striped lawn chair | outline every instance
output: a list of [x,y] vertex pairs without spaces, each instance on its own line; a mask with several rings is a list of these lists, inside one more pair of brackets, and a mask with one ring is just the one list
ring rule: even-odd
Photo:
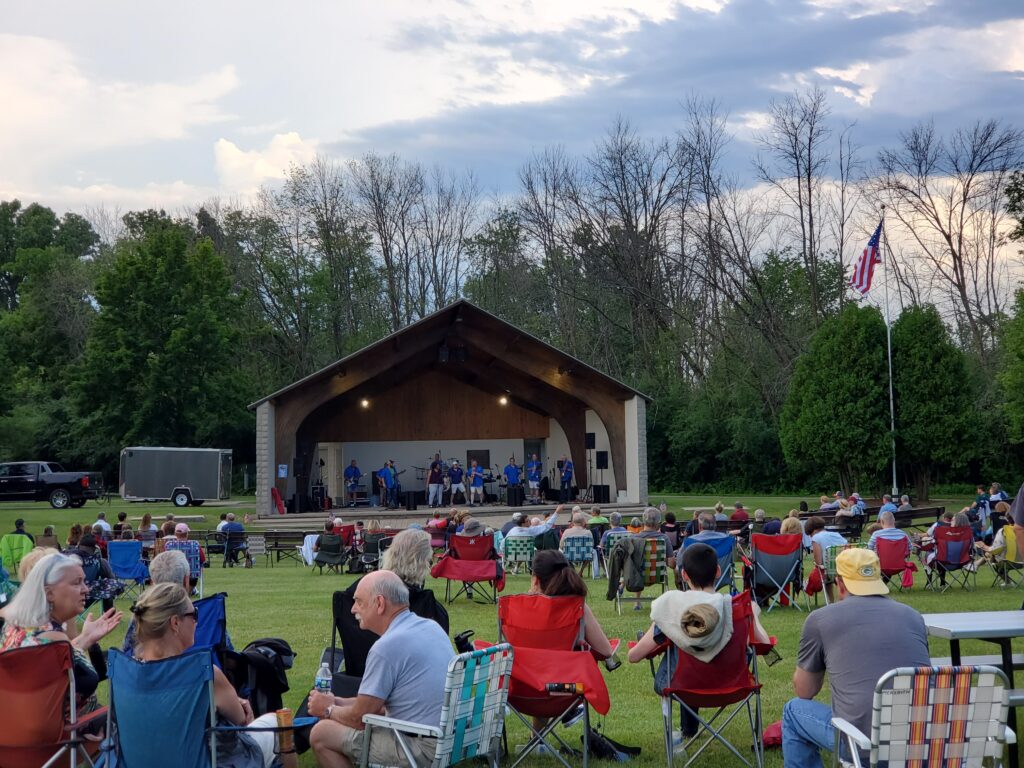
[[608,573],[608,566],[611,553],[614,549],[616,544],[622,539],[627,538],[631,535],[627,530],[620,532],[611,532],[607,534],[601,549],[601,555],[603,563],[604,573]]
[[432,767],[439,768],[482,757],[494,768],[499,765],[500,745],[513,658],[512,646],[505,642],[491,647],[458,655],[449,662],[445,685],[440,727],[426,726],[380,715],[363,715],[363,722],[366,726],[360,766],[368,768],[370,743],[374,729],[387,729],[393,734],[410,765],[418,765],[407,739],[421,737],[438,739]]
[[581,575],[587,565],[593,563],[593,538],[588,532],[588,536],[574,536],[563,538],[559,547],[570,564],[577,568]]
[[[825,548],[822,552],[822,562],[820,566],[816,564],[815,567],[821,572],[822,586],[822,593],[825,605],[829,605],[829,600],[827,586],[835,583],[837,573],[836,570],[836,559],[841,552],[854,546],[848,543],[847,545],[837,545]],[[814,597],[817,606],[817,592]]]
[[[645,579],[644,584],[645,588],[660,584],[663,595],[667,585],[667,542],[663,537],[645,539]],[[619,614],[621,614],[622,591],[621,587],[616,597],[616,607]],[[638,602],[642,600],[654,600],[653,596],[645,598],[637,594],[632,598]]]
[[184,540],[170,539],[164,541],[164,551],[181,551],[189,562],[190,578],[194,583],[199,598],[203,597],[203,571],[200,554],[200,544],[194,540]]
[[847,747],[843,759],[850,759],[855,768],[862,767],[861,752],[869,752],[869,766],[887,762],[890,767],[980,765],[988,757],[995,766],[1001,765],[1005,745],[1014,741],[1014,734],[1007,725],[1009,680],[1001,670],[988,666],[904,668],[888,671],[877,683],[873,697],[871,734],[870,738],[842,718],[832,718],[836,739],[833,765],[839,766],[841,744]]
[[519,565],[524,564],[527,572],[531,570],[536,544],[535,536],[509,536],[504,539],[504,562],[506,571],[519,572]]
[[255,563],[255,559],[259,556],[264,556],[269,564],[270,553],[267,551],[266,539],[265,535],[257,534],[247,534],[248,546],[246,556],[246,567],[252,567]]

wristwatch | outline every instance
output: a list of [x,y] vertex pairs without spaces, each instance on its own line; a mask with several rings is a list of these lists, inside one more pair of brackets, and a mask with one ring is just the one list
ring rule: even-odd
[[334,707],[333,703],[327,707],[325,711],[324,718],[322,718],[326,720],[330,720],[331,718]]

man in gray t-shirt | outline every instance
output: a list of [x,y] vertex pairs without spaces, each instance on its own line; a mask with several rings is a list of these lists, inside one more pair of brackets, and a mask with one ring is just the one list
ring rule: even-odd
[[[865,549],[849,549],[839,555],[836,562],[839,601],[810,614],[804,623],[793,680],[794,690],[798,698],[788,701],[783,710],[783,759],[787,768],[816,768],[822,765],[820,749],[834,749],[835,738],[831,720],[833,716],[848,720],[865,734],[870,735],[873,692],[879,679],[891,669],[906,666],[930,666],[926,627],[920,614],[912,608],[887,598],[888,588],[882,580],[877,554]],[[821,689],[827,671],[832,695],[832,707],[813,700]]]
[[[319,765],[325,768],[343,768],[359,761],[365,733],[362,722],[363,714],[382,714],[435,728],[439,726],[448,664],[454,654],[448,637],[436,622],[416,616],[409,611],[408,589],[396,574],[388,571],[377,571],[365,576],[356,588],[352,611],[362,628],[380,634],[380,639],[371,647],[357,697],[343,698],[324,693],[310,692],[308,712],[323,719],[313,727],[310,741]],[[376,731],[370,745],[370,762],[394,766],[410,765],[404,752],[390,732]],[[434,738],[408,739],[417,762],[431,763],[436,746]]]

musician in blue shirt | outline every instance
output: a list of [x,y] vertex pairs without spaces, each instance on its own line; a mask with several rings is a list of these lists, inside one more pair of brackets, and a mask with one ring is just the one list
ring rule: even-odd
[[357,461],[353,459],[348,467],[344,471],[344,477],[347,490],[348,502],[348,506],[355,507],[355,495],[361,478],[363,474],[357,465]]
[[526,464],[527,481],[531,497],[535,502],[540,502],[540,483],[542,475],[543,465],[537,454],[532,454],[532,460]]
[[464,481],[464,470],[462,469],[458,460],[454,460],[448,472],[449,475],[451,494],[450,504],[456,504],[455,497],[456,492],[461,492],[465,501],[466,491]]
[[562,466],[560,478],[560,500],[565,503],[571,500],[571,491],[574,469],[572,461],[567,456],[562,455]]
[[470,484],[470,506],[475,506],[474,500],[479,499],[478,503],[482,506],[484,498],[484,472],[483,468],[479,466],[476,460],[472,460],[468,472],[468,477]]
[[509,486],[517,486],[520,484],[521,476],[521,468],[516,463],[514,457],[509,459],[509,464],[504,468],[503,473]]
[[396,478],[393,462],[393,460],[388,460],[378,472],[378,480],[381,487],[381,506],[397,507]]

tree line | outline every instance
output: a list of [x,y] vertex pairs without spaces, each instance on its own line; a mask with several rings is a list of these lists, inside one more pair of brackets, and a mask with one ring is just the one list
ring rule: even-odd
[[[823,92],[813,88],[773,100],[743,178],[731,173],[738,148],[721,104],[694,96],[682,106],[677,133],[652,139],[618,117],[589,152],[577,155],[552,145],[523,160],[514,193],[497,200],[485,198],[473,175],[374,152],[344,163],[320,156],[241,205],[215,200],[188,212],[134,211],[121,216],[99,209],[58,215],[40,203],[0,203],[0,458],[52,458],[113,473],[119,449],[128,444],[216,445],[235,448],[237,462],[254,454],[254,419],[246,404],[463,296],[501,317],[649,394],[648,457],[652,489],[769,491],[843,488],[874,494],[889,486],[890,444],[885,324],[882,313],[846,288],[850,267],[885,210],[892,331],[899,483],[926,499],[932,485],[1014,478],[1024,440],[1024,320],[1016,242],[1024,239],[1024,132],[995,120],[981,120],[941,135],[930,122],[916,125],[870,159],[857,144],[857,127],[835,121]],[[877,272],[872,297],[883,295]]]

